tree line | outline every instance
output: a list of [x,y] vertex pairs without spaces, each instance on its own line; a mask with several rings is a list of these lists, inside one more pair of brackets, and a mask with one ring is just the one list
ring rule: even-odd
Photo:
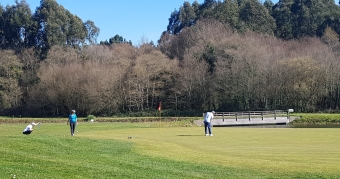
[[333,0],[280,0],[275,4],[270,0],[265,0],[263,4],[259,1],[255,0],[205,0],[203,4],[199,4],[196,0],[194,3],[184,2],[180,8],[171,13],[166,33],[169,34],[179,34],[184,28],[192,26],[196,24],[197,20],[204,19],[215,19],[227,25],[234,31],[241,33],[248,31],[252,31],[264,34],[273,35],[279,38],[287,40],[294,39],[298,39],[304,37],[321,37],[327,27],[331,27],[336,32],[340,35],[340,13],[339,6],[335,4]]
[[[183,114],[201,115],[202,111],[210,110],[223,111],[267,110],[292,108],[296,111],[307,112],[326,110],[339,110],[340,88],[339,56],[340,52],[339,32],[335,24],[327,24],[319,35],[316,29],[314,35],[301,30],[290,38],[282,37],[275,27],[278,21],[274,20],[274,26],[263,24],[272,22],[267,17],[245,21],[248,17],[244,13],[251,12],[260,16],[273,14],[281,3],[280,10],[293,10],[282,5],[296,3],[305,7],[311,7],[312,1],[280,1],[270,8],[255,1],[240,1],[232,6],[225,4],[232,1],[216,1],[206,0],[202,5],[195,2],[191,5],[185,2],[179,11],[171,13],[168,27],[159,40],[157,46],[152,43],[144,43],[136,47],[117,34],[107,42],[96,43],[95,36],[100,32],[93,22],[90,28],[77,17],[80,31],[83,36],[71,36],[71,23],[67,25],[69,30],[54,34],[56,29],[62,30],[56,14],[69,11],[64,9],[53,0],[41,0],[41,4],[33,15],[37,19],[39,12],[44,18],[57,23],[47,23],[41,20],[36,21],[45,26],[39,30],[38,37],[33,38],[40,44],[30,46],[31,40],[21,33],[9,37],[2,35],[0,55],[0,111],[2,115],[43,116],[66,116],[70,109],[76,109],[78,114],[84,116],[90,114],[101,116],[111,116],[124,113],[156,111],[157,104],[161,101],[164,112],[178,115]],[[18,6],[27,5],[25,1],[16,1],[16,5],[6,7],[2,14],[2,19],[19,15]],[[196,17],[184,22],[184,15],[176,16],[176,14],[183,14],[193,12]],[[331,19],[336,19],[339,10],[333,1],[334,7]],[[4,16],[10,9],[18,11],[9,16]],[[45,10],[42,7],[59,9],[58,13],[51,10]],[[5,34],[5,26],[1,26],[0,33]],[[72,17],[72,13],[65,13],[64,18]],[[252,3],[264,8],[253,8]],[[228,9],[237,5],[238,10]],[[330,16],[321,16],[317,18],[325,19]],[[197,8],[190,11],[189,5]],[[20,43],[16,43],[14,39],[21,39]],[[232,11],[239,16],[231,16]],[[324,9],[317,14],[326,13]],[[222,16],[230,20],[221,20]],[[292,23],[292,32],[296,30]],[[96,33],[88,29],[97,29]],[[262,13],[254,11],[261,9]]]
[[79,48],[82,46],[96,43],[96,39],[99,35],[100,29],[96,27],[93,21],[89,20],[83,22],[78,16],[74,15],[54,0],[41,0],[40,5],[36,9],[34,13],[32,13],[28,3],[24,0],[20,1],[16,0],[15,5],[3,7],[0,3],[0,47],[3,49],[10,49],[18,51],[29,48],[33,48],[40,59],[44,59],[52,46],[57,45]]

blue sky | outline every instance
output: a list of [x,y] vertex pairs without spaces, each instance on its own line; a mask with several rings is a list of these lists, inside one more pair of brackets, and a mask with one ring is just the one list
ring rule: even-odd
[[[117,34],[123,37],[127,40],[131,40],[134,45],[139,45],[142,41],[142,39],[149,41],[148,42],[152,41],[156,44],[162,33],[162,32],[166,30],[168,24],[168,20],[172,12],[180,7],[186,1],[192,3],[196,0],[56,0],[58,4],[63,6],[67,10],[81,18],[83,22],[87,20],[92,20],[96,26],[100,28],[100,33],[97,39],[98,42],[107,40]],[[32,10],[32,14],[40,4],[40,0],[26,0]],[[15,5],[15,0],[1,0],[0,4],[4,6],[9,5]],[[198,4],[202,4],[205,0],[197,0]]]

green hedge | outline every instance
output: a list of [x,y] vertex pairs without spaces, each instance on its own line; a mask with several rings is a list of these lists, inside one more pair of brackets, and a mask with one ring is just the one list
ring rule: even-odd
[[[202,118],[200,117],[95,117],[95,122],[129,122],[133,123],[144,122],[174,122],[183,121],[186,123],[193,123],[194,120],[198,120]],[[65,123],[67,122],[67,118],[17,118],[11,117],[13,118],[7,117],[1,117],[0,115],[0,123],[29,123],[33,122],[50,123]],[[95,116],[87,116],[86,118],[82,117],[78,117],[78,122],[89,122]]]
[[293,124],[313,124],[311,125],[320,124],[340,124],[340,114],[336,114],[320,113],[303,113],[299,114],[293,114],[290,116],[294,116],[298,118],[291,122]]

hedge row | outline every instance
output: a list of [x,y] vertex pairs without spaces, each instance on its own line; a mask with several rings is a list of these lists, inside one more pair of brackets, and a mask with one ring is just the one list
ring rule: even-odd
[[308,125],[308,124],[312,125],[325,124],[340,124],[340,114],[336,114],[318,113],[315,114],[311,113],[305,113],[301,114],[294,114],[293,116],[299,117],[290,123],[295,124],[303,124]]
[[[200,119],[202,118],[192,117],[160,117],[162,118],[156,117],[134,117],[116,118],[112,118],[101,117],[97,118],[93,118],[94,122],[129,122],[133,123],[144,122],[159,122],[161,119],[161,122],[170,122],[181,121],[192,122],[195,120]],[[0,117],[0,123],[29,123],[33,122],[52,123],[65,123],[67,122],[67,118],[16,118],[4,117]],[[90,122],[90,118],[83,118],[79,117],[77,122]]]

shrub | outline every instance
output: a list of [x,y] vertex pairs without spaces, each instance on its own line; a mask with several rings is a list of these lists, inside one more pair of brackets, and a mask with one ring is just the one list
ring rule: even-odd
[[85,121],[87,121],[87,122],[93,119],[93,121],[96,117],[93,115],[88,115]]

